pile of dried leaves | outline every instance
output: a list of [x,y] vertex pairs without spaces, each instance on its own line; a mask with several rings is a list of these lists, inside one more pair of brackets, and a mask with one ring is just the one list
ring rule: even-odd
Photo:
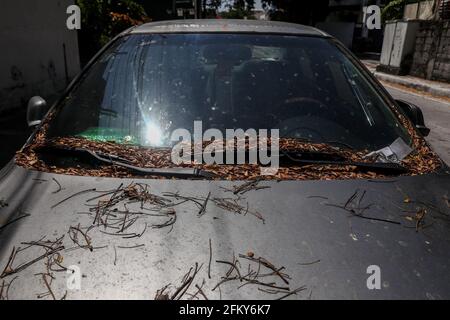
[[[149,168],[168,168],[176,166],[171,160],[171,149],[153,149],[130,145],[123,145],[112,142],[99,142],[77,137],[61,137],[46,139],[48,124],[52,116],[49,116],[32,141],[16,154],[16,163],[26,168],[47,172],[75,175],[104,176],[113,177],[132,177],[133,173],[121,167],[109,165],[103,165],[94,169],[76,166],[64,168],[49,165],[39,157],[39,149],[48,146],[57,146],[73,148],[84,148],[118,156],[129,161],[134,165]],[[345,179],[367,179],[384,176],[376,172],[362,171],[355,166],[329,165],[309,165],[280,167],[276,175],[261,176],[260,166],[256,164],[230,165],[185,164],[184,167],[195,167],[217,174],[217,179],[232,180],[245,180],[259,178],[281,180],[322,180]],[[394,110],[400,120],[413,138],[413,144],[415,149],[402,163],[409,171],[410,175],[424,174],[436,171],[441,165],[440,159],[429,147],[423,138],[419,136],[410,121],[396,110]],[[362,157],[367,154],[367,150],[356,151],[351,149],[335,147],[325,144],[308,143],[293,139],[279,139],[279,149],[323,152],[340,155],[352,161],[361,162],[369,162]]]

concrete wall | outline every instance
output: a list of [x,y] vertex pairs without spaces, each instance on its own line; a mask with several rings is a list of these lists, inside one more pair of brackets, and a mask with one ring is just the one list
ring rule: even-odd
[[0,5],[0,113],[15,108],[24,107],[31,96],[38,95],[48,98],[53,96],[65,88],[67,81],[73,78],[80,71],[77,32],[66,28],[66,10],[69,5],[74,4],[74,0],[1,0]]
[[413,64],[411,70],[411,74],[420,77],[428,79],[441,81],[450,82],[450,20],[442,20],[440,21],[425,21],[421,22],[420,28],[416,38],[415,51],[413,59]]
[[426,1],[423,1],[406,5],[404,9],[404,13],[403,18],[406,19],[412,19],[429,20],[433,18],[434,16],[434,12],[435,4],[436,0],[430,0]]

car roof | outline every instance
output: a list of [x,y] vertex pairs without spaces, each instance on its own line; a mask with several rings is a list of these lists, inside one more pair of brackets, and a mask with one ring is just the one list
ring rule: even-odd
[[275,34],[290,34],[297,35],[320,36],[329,36],[329,35],[315,28],[298,24],[281,22],[258,20],[217,19],[191,19],[189,20],[176,20],[162,21],[143,24],[132,29],[127,33],[215,33],[252,33]]

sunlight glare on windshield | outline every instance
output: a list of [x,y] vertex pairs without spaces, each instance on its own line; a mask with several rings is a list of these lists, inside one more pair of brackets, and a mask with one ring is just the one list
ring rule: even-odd
[[162,146],[163,144],[163,135],[161,130],[158,125],[150,121],[147,121],[145,127],[145,140],[147,145],[154,146]]

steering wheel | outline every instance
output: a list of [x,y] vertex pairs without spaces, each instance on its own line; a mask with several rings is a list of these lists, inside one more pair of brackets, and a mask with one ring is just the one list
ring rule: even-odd
[[[308,141],[306,142],[317,141],[325,141],[325,139],[321,132],[317,130],[307,126],[303,125],[290,128],[289,124],[292,123],[299,124],[296,118],[293,119],[289,119],[284,121],[280,123],[279,127],[280,131],[280,138],[293,138]],[[287,127],[288,129],[287,131],[283,128]]]
[[280,134],[280,138],[293,138],[303,140],[309,142],[326,143],[334,145],[344,146],[349,149],[353,149],[362,143],[356,136],[347,132],[346,128],[339,124],[328,119],[322,118],[315,116],[301,116],[299,117],[294,117],[280,122],[276,127],[279,128]]

